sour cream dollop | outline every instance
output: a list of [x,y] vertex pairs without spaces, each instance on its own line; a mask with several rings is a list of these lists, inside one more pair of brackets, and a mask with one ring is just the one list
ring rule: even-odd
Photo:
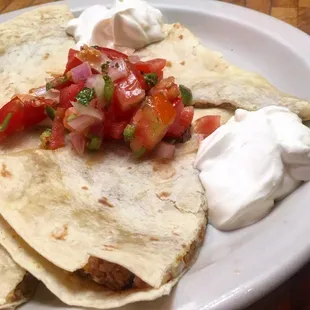
[[254,112],[250,112],[239,109],[231,119],[201,143],[196,159],[195,166],[200,172],[200,179],[205,189],[209,207],[210,223],[220,230],[234,230],[255,223],[267,215],[273,207],[276,201],[281,200],[295,190],[303,181],[310,181],[310,129],[304,125],[299,117],[291,112],[286,107],[270,106]]
[[91,45],[96,45],[118,49],[126,48],[137,49],[142,48],[150,44],[164,39],[164,34],[162,30],[163,20],[163,15],[159,10],[151,6],[146,2],[142,0],[116,0],[114,6],[110,9],[103,5],[95,5],[90,7],[83,11],[79,17],[69,21],[66,31],[75,38],[78,48],[84,44]]

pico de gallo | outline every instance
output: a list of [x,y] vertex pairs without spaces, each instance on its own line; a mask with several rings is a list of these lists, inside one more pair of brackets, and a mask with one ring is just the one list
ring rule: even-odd
[[[26,130],[48,118],[52,119],[52,125],[41,134],[41,144],[43,148],[54,150],[63,147],[69,140],[78,154],[83,154],[86,149],[93,151],[99,150],[104,140],[124,140],[130,147],[136,156],[140,157],[155,150],[163,158],[173,158],[175,145],[164,142],[166,138],[177,141],[188,134],[193,118],[194,111],[191,91],[183,85],[176,85],[174,77],[163,78],[163,70],[167,64],[165,59],[154,59],[147,61],[141,61],[138,56],[128,56],[116,50],[96,46],[90,47],[85,45],[79,50],[70,49],[64,74],[51,79],[45,86],[32,90],[26,95],[16,95],[4,106],[0,110],[0,142],[15,133]],[[199,131],[203,131],[204,124],[200,124]]]

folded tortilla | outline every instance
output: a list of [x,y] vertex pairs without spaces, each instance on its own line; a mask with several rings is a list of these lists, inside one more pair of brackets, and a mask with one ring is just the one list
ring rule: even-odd
[[[12,96],[18,93],[27,93],[31,88],[40,86],[46,83],[45,78],[50,77],[50,73],[62,73],[66,62],[68,49],[74,45],[74,40],[65,34],[65,30],[66,24],[73,16],[67,6],[50,6],[40,8],[21,15],[9,21],[0,24],[0,108],[8,102]],[[0,246],[0,272],[1,276],[0,287],[0,309],[5,308],[14,308],[27,300],[34,292],[38,282],[24,269],[15,263],[5,249]],[[39,146],[38,133],[35,129],[32,134],[18,134],[1,145],[0,149],[0,153],[10,152],[11,151],[36,147]]]
[[[0,214],[25,242],[6,237],[0,241],[18,263],[43,282],[52,292],[69,305],[100,308],[108,308],[120,306],[129,302],[154,299],[169,293],[172,287],[191,264],[201,245],[206,227],[206,204],[204,192],[193,164],[195,157],[193,150],[187,151],[186,143],[178,149],[177,159],[170,162],[161,162],[150,159],[137,163],[125,146],[117,145],[106,146],[105,150],[101,153],[86,155],[80,158],[68,148],[56,151],[32,150],[0,155]],[[48,267],[36,268],[36,261]]]
[[34,293],[37,283],[35,279],[26,272],[26,270],[17,265],[12,259],[6,250],[0,245],[0,272],[1,276],[0,287],[0,309],[13,309],[19,305],[27,301],[28,298]]
[[[75,45],[74,39],[66,34],[65,29],[68,22],[73,16],[69,8],[64,5],[53,5],[42,7],[25,13],[11,20],[0,24],[0,108],[9,101],[11,97],[17,94],[25,94],[31,89],[45,85],[47,78],[51,78],[52,74],[62,74],[66,65],[68,50]],[[38,128],[31,132],[17,134],[0,145],[0,153],[39,147],[40,141],[38,137],[42,129]]]
[[68,21],[74,17],[68,7],[64,5],[57,5],[43,7],[27,12],[11,20],[0,24],[0,107],[7,103],[14,94],[27,93],[31,88],[38,87],[46,83],[46,78],[51,77],[51,73],[62,74],[64,70],[67,59],[68,50],[75,45],[74,39],[66,34],[65,29]]
[[274,105],[278,105],[285,106],[298,115],[304,120],[310,120],[310,102],[290,96],[278,90],[262,77],[257,74],[245,71],[227,62],[221,53],[213,51],[203,46],[198,38],[186,28],[179,24],[173,24],[171,25],[164,25],[164,30],[166,34],[165,40],[151,45],[136,52],[143,60],[155,58],[165,58],[168,62],[164,72],[164,76],[174,76],[179,84],[183,84],[192,90],[195,106],[200,108],[209,107],[221,107],[234,110],[240,108],[251,111],[259,109],[265,106]]

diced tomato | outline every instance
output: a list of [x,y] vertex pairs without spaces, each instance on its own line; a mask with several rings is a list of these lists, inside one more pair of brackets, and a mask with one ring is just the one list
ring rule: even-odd
[[76,99],[75,99],[77,95],[84,87],[84,82],[80,82],[79,84],[73,84],[67,87],[60,90],[59,105],[62,108],[66,109],[70,107],[72,107],[72,105],[70,101],[76,101]]
[[99,123],[101,124],[96,124],[91,126],[89,129],[88,135],[90,138],[94,136],[101,138],[105,137],[104,136],[104,123]]
[[173,122],[175,118],[176,114],[175,110],[173,106],[167,99],[163,94],[159,93],[152,96],[152,102],[155,109],[159,118],[164,125],[171,125]]
[[116,50],[111,49],[103,47],[97,47],[98,50],[102,52],[109,58],[113,60],[120,58],[127,59],[128,59],[128,57],[127,55],[120,52]]
[[149,88],[149,87],[146,82],[142,73],[136,68],[135,64],[133,64],[129,62],[127,62],[127,65],[128,67],[136,77],[138,80],[140,84],[140,85],[144,90],[148,90]]
[[72,49],[70,49],[68,54],[68,58],[65,72],[63,73],[65,74],[73,68],[81,64],[83,62],[78,58],[76,57],[79,51]]
[[115,93],[120,109],[125,112],[136,107],[142,102],[145,97],[145,92],[142,88],[138,80],[135,75],[131,72],[130,73],[127,78],[123,79],[116,83],[115,84]]
[[164,59],[156,58],[158,59],[153,59],[148,61],[142,62],[144,61],[140,61],[136,63],[135,64],[137,70],[141,71],[144,73],[159,73],[163,70],[166,65],[166,60]]
[[174,122],[169,128],[167,132],[166,136],[172,138],[180,138],[190,126],[193,119],[194,113],[194,108],[192,107],[184,107],[184,106],[181,99],[177,99],[174,104],[174,107],[176,111],[176,117]]
[[121,122],[111,122],[107,120],[104,124],[104,138],[107,139],[112,139],[116,140],[123,139],[123,134],[124,130],[128,123],[128,122],[123,121]]
[[168,101],[164,95],[160,94],[155,95],[147,98],[142,108],[138,110],[134,117],[133,116],[132,124],[135,128],[135,133],[133,138],[130,142],[130,146],[133,152],[137,153],[141,152],[141,148],[145,148],[145,150],[150,151],[160,142],[165,135],[169,127],[169,125],[173,123],[176,115],[175,109],[174,109],[172,104]]
[[180,98],[180,91],[178,86],[175,82],[175,78],[173,77],[167,77],[169,78],[161,79],[159,82],[156,86],[151,89],[149,93],[152,95],[156,94],[157,93],[161,93],[165,95],[169,101],[173,102],[179,98]]
[[45,107],[48,105],[52,105],[54,101],[50,100],[46,100],[43,98],[36,98],[28,101],[24,101],[24,129],[26,129],[42,122],[47,116],[45,112]]
[[11,116],[12,115],[9,120],[8,125],[0,131],[0,141],[4,139],[6,137],[15,133],[23,130],[24,128],[23,117],[24,119],[24,110],[22,101],[19,98],[15,97],[0,109],[0,124],[4,125],[2,124],[11,112]]
[[49,147],[49,149],[54,150],[63,147],[65,144],[65,128],[63,124],[63,121],[65,113],[65,109],[59,107],[56,111],[55,119],[54,119],[51,132]]
[[191,124],[193,120],[194,114],[194,107],[192,106],[187,106],[189,107],[184,107],[184,108],[181,114],[180,120],[180,124],[183,128],[188,129]]
[[218,115],[207,115],[196,120],[194,124],[194,130],[197,134],[201,134],[205,136],[206,137],[212,134],[216,129],[220,127],[221,123],[220,124],[221,117]]
[[163,78],[163,71],[159,71],[161,72],[157,72],[158,80],[159,83]]
[[16,96],[9,102],[0,109],[0,124],[4,125],[3,123],[8,116],[11,115],[8,120],[7,126],[0,130],[0,141],[6,137],[18,132],[22,131],[37,124],[38,124],[46,118],[45,109],[46,105],[52,105],[53,101],[52,100],[36,97],[29,95],[20,96]]

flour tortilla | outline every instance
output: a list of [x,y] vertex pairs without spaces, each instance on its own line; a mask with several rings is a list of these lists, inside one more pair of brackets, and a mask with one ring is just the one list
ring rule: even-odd
[[32,88],[38,87],[46,83],[45,79],[51,77],[50,73],[62,74],[64,70],[67,59],[68,50],[75,45],[74,39],[66,34],[65,29],[68,22],[73,16],[68,7],[64,5],[49,6],[42,7],[23,14],[0,25],[0,107],[7,103],[14,94],[27,93]]
[[[0,156],[0,167],[6,171],[6,177],[0,177],[0,213],[16,232],[30,247],[21,246],[20,253],[26,252],[23,258],[19,258],[19,251],[15,251],[2,240],[1,242],[17,262],[45,283],[47,287],[63,301],[71,305],[102,308],[109,308],[135,301],[153,299],[169,292],[176,281],[169,279],[177,279],[189,266],[182,258],[190,251],[197,252],[201,244],[206,226],[206,203],[203,189],[198,177],[198,171],[193,168],[195,153],[184,154],[170,163],[157,162],[151,159],[137,163],[125,146],[111,145],[101,153],[86,155],[81,158],[66,148],[57,151],[33,150]],[[144,291],[131,290],[123,292],[114,293],[93,283],[85,293],[87,285],[81,285],[83,281],[72,274],[87,264],[90,255],[123,266],[154,288]],[[31,247],[54,266],[46,272],[33,268],[32,260],[38,260],[28,251]],[[59,288],[60,283],[68,288],[62,292]],[[108,205],[98,201],[105,198],[108,200]],[[53,276],[53,267],[57,271]]]
[[245,71],[230,64],[224,59],[222,54],[208,49],[201,44],[198,38],[191,33],[188,29],[179,24],[174,24],[170,25],[164,25],[164,30],[166,34],[165,40],[151,45],[141,50],[136,52],[143,60],[155,58],[164,58],[168,60],[168,65],[165,69],[164,74],[165,77],[174,76],[179,84],[183,84],[191,89],[196,107],[222,107],[232,109],[240,108],[251,111],[259,109],[265,106],[274,105],[278,105],[285,106],[298,115],[304,120],[310,120],[310,102],[287,95],[278,90],[262,77],[257,74]]
[[13,309],[17,306],[27,301],[28,297],[32,294],[36,286],[27,287],[28,294],[22,295],[24,294],[19,295],[16,290],[21,286],[27,274],[26,270],[22,268],[13,261],[11,257],[5,249],[0,245],[0,272],[1,276],[0,287],[0,309]]
[[[64,5],[53,5],[42,7],[25,13],[9,21],[0,24],[0,108],[4,105],[16,94],[23,94],[28,93],[30,89],[42,86],[46,84],[46,78],[51,78],[52,74],[62,74],[66,64],[68,51],[75,43],[72,37],[68,36],[65,31],[66,26],[68,22],[73,16],[69,8]],[[0,153],[39,147],[40,141],[38,137],[43,128],[34,129],[32,133],[20,133],[9,139],[0,145]]]
[[[41,8],[25,13],[14,19],[0,24],[0,107],[7,103],[14,94],[19,93],[28,93],[29,89],[40,86],[45,84],[45,78],[50,77],[50,72],[58,73],[62,74],[66,62],[68,49],[74,45],[74,40],[66,35],[64,30],[67,22],[73,17],[67,6],[51,6]],[[0,246],[0,272],[1,276],[0,289],[0,309],[5,308],[14,308],[27,300],[31,296],[35,289],[36,283],[26,271],[26,270],[16,264],[4,248]],[[0,153],[29,148],[37,147],[39,143],[38,136],[33,134],[19,134],[0,145]],[[22,295],[14,295],[16,288],[23,291]]]

